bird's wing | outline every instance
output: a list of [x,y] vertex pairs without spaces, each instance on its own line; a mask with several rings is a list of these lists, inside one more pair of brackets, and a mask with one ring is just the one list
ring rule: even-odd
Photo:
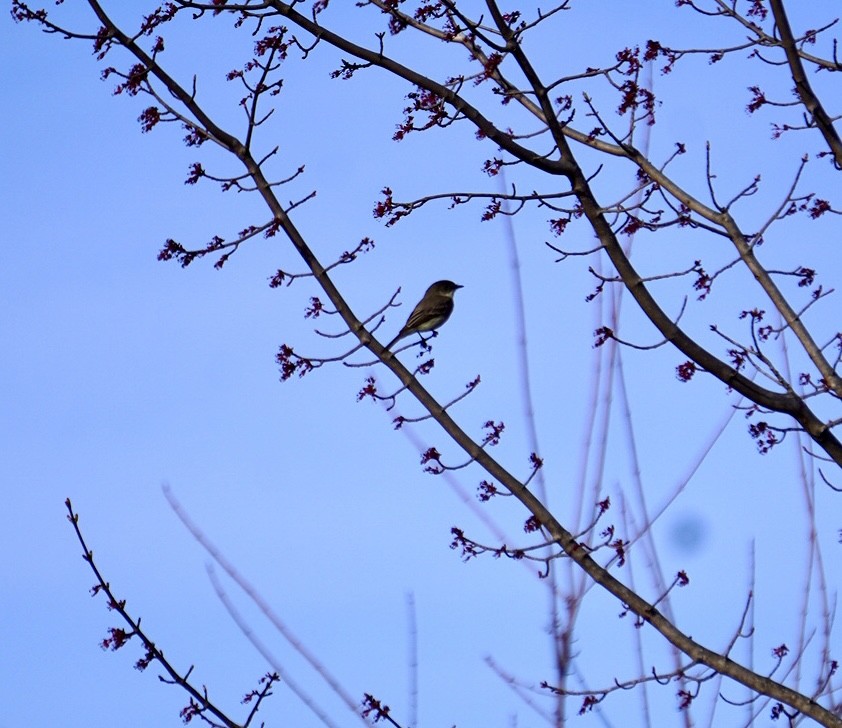
[[403,331],[412,331],[427,322],[433,322],[441,318],[445,318],[449,316],[453,309],[454,305],[452,298],[448,297],[441,297],[440,300],[431,303],[426,301],[419,303],[410,315],[406,323],[403,328]]

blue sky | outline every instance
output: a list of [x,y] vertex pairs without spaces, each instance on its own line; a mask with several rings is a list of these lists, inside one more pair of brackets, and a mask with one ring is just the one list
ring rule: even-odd
[[[275,269],[303,269],[284,240],[254,240],[218,272],[202,260],[185,269],[155,260],[166,237],[196,244],[266,219],[257,198],[182,184],[193,161],[222,172],[231,165],[213,150],[185,149],[175,128],[141,135],[136,119],[144,102],[112,97],[86,44],[50,37],[0,20],[0,78],[3,92],[5,243],[0,249],[0,286],[4,292],[0,479],[7,514],[0,538],[2,668],[0,725],[176,725],[187,696],[131,668],[141,653],[135,645],[107,654],[97,644],[118,620],[86,592],[94,582],[65,517],[64,498],[71,498],[100,569],[174,663],[193,672],[233,716],[245,715],[238,701],[269,668],[228,617],[205,574],[206,555],[176,518],[160,491],[168,483],[189,514],[355,697],[370,691],[408,719],[407,593],[414,593],[419,623],[420,725],[542,726],[543,722],[486,667],[486,655],[530,686],[552,677],[544,584],[520,564],[485,558],[464,565],[449,547],[451,525],[492,540],[454,485],[471,495],[483,476],[478,470],[456,471],[451,482],[422,473],[419,450],[436,444],[452,463],[462,459],[430,422],[396,433],[382,407],[354,400],[369,370],[329,366],[302,379],[279,383],[273,354],[285,342],[304,352],[332,352],[302,315],[314,288],[307,280],[277,291],[266,284]],[[291,60],[279,108],[259,144],[281,147],[276,175],[308,165],[288,198],[319,190],[294,218],[324,263],[370,235],[376,250],[336,272],[335,279],[360,317],[382,305],[399,285],[403,304],[382,327],[387,341],[431,280],[446,277],[461,283],[456,312],[435,343],[436,366],[426,386],[446,400],[479,374],[482,386],[454,411],[460,423],[479,436],[486,419],[505,420],[507,433],[495,454],[515,472],[527,473],[530,446],[520,391],[509,240],[502,222],[480,223],[481,207],[427,208],[387,230],[370,215],[380,189],[389,184],[401,200],[443,190],[494,189],[479,169],[493,149],[475,142],[467,126],[391,142],[407,88],[375,71],[345,83],[327,78],[338,57],[324,48],[305,63]],[[757,455],[738,412],[687,488],[654,529],[665,575],[686,568],[692,581],[674,602],[682,629],[714,648],[725,644],[737,624],[748,590],[752,541],[758,570],[754,665],[764,673],[772,646],[796,642],[807,568],[805,499],[795,440],[764,457]],[[583,457],[593,465],[600,451],[582,447],[598,356],[590,347],[609,297],[584,302],[594,285],[583,259],[554,264],[546,213],[533,211],[513,219],[525,295],[535,417],[551,502],[562,520],[570,518]],[[762,173],[764,187],[741,213],[750,228],[783,196],[802,150],[818,148],[800,136],[771,143],[767,119],[745,115],[746,87],[759,71],[735,60],[710,67],[702,59],[654,82],[669,104],[653,129],[652,154],[664,154],[678,138],[691,149],[676,174],[696,191],[703,185],[703,141],[710,138],[724,197]],[[734,400],[713,380],[678,383],[673,368],[684,359],[666,346],[654,352],[623,351],[643,483],[653,509],[672,493]],[[721,31],[663,2],[633,11],[616,1],[577,7],[563,45],[542,37],[536,51],[549,69],[596,64],[621,47],[657,36],[685,43],[697,29],[710,44]],[[185,78],[199,54],[200,93],[233,131],[240,122],[224,72],[245,62],[252,39],[223,20],[168,29],[167,61]],[[633,631],[613,598],[592,589],[577,627],[578,664],[595,687],[634,674]],[[832,288],[841,275],[833,220],[789,219],[776,228],[774,263],[813,265]],[[225,582],[244,613],[294,677],[344,726],[356,722],[235,587]],[[612,495],[611,522],[622,524],[622,494],[634,501],[626,427],[615,399],[600,493]],[[708,303],[690,306],[685,323],[709,343],[708,323],[720,320],[739,333],[738,311],[758,304],[758,293],[735,277]],[[730,255],[699,236],[639,238],[641,265],[668,267]],[[815,494],[831,602],[840,577],[835,494],[820,486]],[[266,725],[321,724],[281,687],[264,706]],[[500,498],[482,507],[520,545],[525,514],[514,502]],[[630,725],[621,705],[640,715],[636,698],[608,698],[603,712],[572,721],[584,725]],[[381,25],[358,10],[332,7],[325,18],[364,38]],[[396,55],[423,59],[431,73],[446,73],[447,65],[409,37],[392,40]],[[641,344],[657,341],[657,335],[626,299],[622,332]],[[628,189],[631,172],[605,172],[596,186],[607,201]],[[832,297],[811,312],[811,325],[833,332],[838,309]],[[810,187],[831,196],[836,178],[814,161]],[[676,720],[672,687],[651,691],[667,722]],[[651,638],[644,661],[665,668],[671,664],[659,639]],[[61,9],[76,27],[92,27],[81,2]],[[677,311],[688,284],[665,284]],[[644,595],[652,596],[641,554],[636,578]],[[592,242],[583,229],[563,242],[584,249]],[[411,417],[419,408],[403,397],[397,411]],[[720,703],[715,716],[730,726],[732,714]],[[386,390],[396,383],[381,369],[374,371]],[[826,18],[834,3],[813,3]],[[711,700],[694,717],[704,725]]]

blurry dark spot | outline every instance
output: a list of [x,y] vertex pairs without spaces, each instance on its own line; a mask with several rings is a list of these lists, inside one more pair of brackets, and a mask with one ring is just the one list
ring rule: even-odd
[[669,536],[671,544],[679,550],[687,554],[697,554],[704,546],[707,540],[707,526],[701,517],[695,514],[684,514],[676,518],[670,527]]

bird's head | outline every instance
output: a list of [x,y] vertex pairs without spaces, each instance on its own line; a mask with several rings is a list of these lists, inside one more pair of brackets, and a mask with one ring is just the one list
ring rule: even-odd
[[426,295],[439,295],[452,297],[456,290],[464,287],[449,280],[441,280],[432,284],[427,290]]

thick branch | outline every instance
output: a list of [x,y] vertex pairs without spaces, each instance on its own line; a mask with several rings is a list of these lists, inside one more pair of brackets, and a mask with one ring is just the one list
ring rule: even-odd
[[796,89],[803,104],[811,115],[833,154],[837,169],[842,169],[842,141],[834,128],[833,123],[820,101],[814,92],[805,73],[802,63],[782,0],[768,0],[770,5],[781,40]]
[[545,121],[560,151],[562,147],[558,144],[563,136],[563,128],[555,115],[547,90],[515,35],[508,25],[494,0],[486,0],[487,6],[501,35],[506,41],[506,50],[512,54],[535,94]]
[[[605,219],[585,177],[581,170],[573,177],[573,190],[582,205],[584,212],[625,285],[640,307],[664,337],[706,371],[712,374],[739,393],[765,408],[792,416],[835,462],[842,467],[842,445],[832,432],[827,424],[818,418],[799,396],[793,393],[778,393],[760,386],[712,354],[684,332],[661,308],[650,293]],[[741,251],[748,266],[760,266],[750,251]],[[569,159],[573,159],[572,154],[567,150],[562,153]],[[762,284],[762,279],[752,270]],[[762,270],[763,277],[769,277]],[[793,320],[797,319],[793,312]]]
[[702,646],[677,628],[650,603],[620,581],[588,555],[585,549],[580,547],[574,536],[561,525],[543,503],[459,427],[444,409],[407,369],[374,341],[371,349],[383,359],[404,385],[430,413],[454,441],[473,459],[524,504],[571,559],[577,563],[592,579],[616,597],[641,619],[650,624],[671,643],[692,659],[707,666],[755,691],[787,704],[825,726],[842,727],[842,720],[807,696],[750,670],[722,655]]

